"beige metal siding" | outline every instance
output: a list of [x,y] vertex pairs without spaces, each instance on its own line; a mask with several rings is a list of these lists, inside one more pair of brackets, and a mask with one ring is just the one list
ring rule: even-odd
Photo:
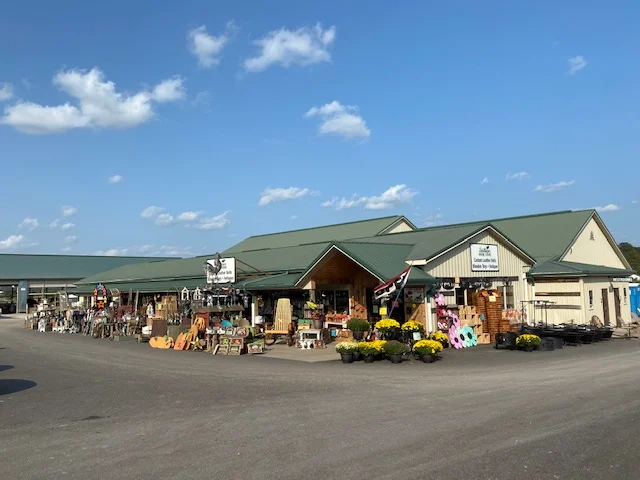
[[[521,277],[524,266],[531,266],[530,262],[517,255],[503,243],[495,237],[490,232],[481,232],[479,234],[438,258],[428,263],[425,268],[429,274],[435,277],[445,278],[452,277],[481,277],[485,278],[496,277]],[[472,262],[471,258],[470,247],[472,243],[487,244],[494,244],[498,246],[498,252],[499,272],[476,272],[472,271],[471,266]]]
[[562,260],[593,265],[597,265],[624,269],[626,267],[609,241],[607,237],[596,221],[592,218]]
[[409,224],[404,221],[403,221],[391,229],[387,232],[384,234],[399,233],[412,231],[414,230]]
[[[631,320],[631,311],[630,313],[628,282],[612,282],[606,278],[591,278],[583,280],[583,285],[584,310],[589,324],[593,315],[597,315],[604,324],[604,312],[602,290],[607,288],[607,295],[609,306],[610,320],[611,326],[616,326],[615,301],[614,289],[618,287],[620,294],[620,311],[622,320],[628,324]],[[589,307],[589,290],[593,290],[593,308]],[[624,293],[623,288],[627,293],[627,304],[624,303]]]
[[535,294],[534,300],[546,300],[554,303],[545,310],[538,306],[530,309],[530,322],[538,323],[542,321],[551,324],[571,323],[578,324],[586,323],[585,319],[582,282],[578,279],[572,280],[563,279],[563,281],[553,280],[536,280],[535,284],[531,289]]

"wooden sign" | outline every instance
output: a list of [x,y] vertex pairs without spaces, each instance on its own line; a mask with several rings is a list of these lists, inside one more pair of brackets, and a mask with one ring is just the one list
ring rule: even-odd
[[246,327],[238,327],[235,332],[235,336],[242,337],[247,337],[249,334],[249,329]]
[[247,345],[248,353],[251,354],[260,354],[264,353],[264,344],[260,342],[255,342],[257,343],[251,343]]
[[222,345],[218,344],[214,350],[214,355],[228,355],[229,353],[229,345]]
[[240,355],[241,353],[242,346],[240,345],[230,345],[228,348],[228,349],[227,355]]

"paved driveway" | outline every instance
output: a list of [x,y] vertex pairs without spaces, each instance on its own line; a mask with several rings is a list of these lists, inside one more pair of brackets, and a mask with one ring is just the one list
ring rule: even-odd
[[131,342],[112,342],[79,336],[24,331],[18,321],[0,320],[0,471],[5,479],[265,479],[557,479],[637,479],[640,468],[640,343],[632,339],[549,352],[509,352],[480,347],[460,352],[446,351],[444,360],[435,364],[407,363],[396,365],[386,363],[342,365],[337,361],[312,363],[261,357],[213,357],[204,353],[161,351]]

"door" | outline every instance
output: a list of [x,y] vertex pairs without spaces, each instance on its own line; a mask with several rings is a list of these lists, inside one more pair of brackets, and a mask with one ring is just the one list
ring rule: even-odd
[[608,289],[606,289],[608,288],[602,289],[602,300],[603,306],[604,322],[605,326],[610,326],[610,315],[609,310],[608,293]]
[[614,304],[616,319],[616,326],[620,328],[621,326],[622,328],[621,319],[621,312],[620,295],[619,288],[615,288],[614,291]]

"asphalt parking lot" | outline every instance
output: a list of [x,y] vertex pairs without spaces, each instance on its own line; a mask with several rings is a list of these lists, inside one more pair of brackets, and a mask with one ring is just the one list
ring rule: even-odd
[[257,356],[215,357],[204,353],[161,351],[133,342],[114,342],[79,336],[22,330],[20,320],[0,319],[0,470],[6,479],[191,479],[195,478],[304,479],[516,479],[636,479],[640,470],[640,341],[622,340],[549,352],[510,352],[481,347],[459,352],[446,351],[443,361],[428,365],[417,362],[342,365],[338,360],[313,363]]

